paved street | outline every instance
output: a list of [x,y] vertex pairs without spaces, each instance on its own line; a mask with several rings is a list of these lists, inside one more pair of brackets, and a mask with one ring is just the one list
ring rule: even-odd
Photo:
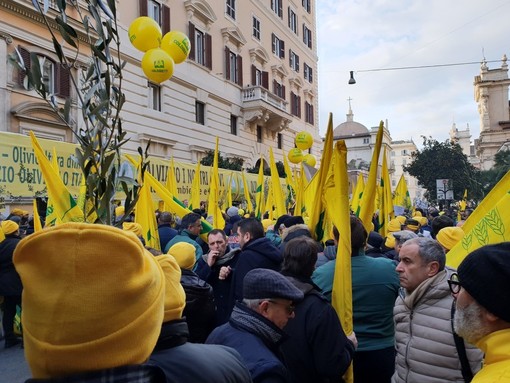
[[4,350],[4,342],[0,340],[0,383],[18,383],[23,382],[31,376],[29,368],[24,358],[23,350],[18,346]]

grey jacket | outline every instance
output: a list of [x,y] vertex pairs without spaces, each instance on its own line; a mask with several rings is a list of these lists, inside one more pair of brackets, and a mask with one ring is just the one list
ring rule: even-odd
[[[464,382],[461,371],[461,366],[452,332],[451,313],[453,299],[446,281],[453,270],[443,270],[435,276],[424,281],[409,295],[402,289],[394,308],[396,354],[396,361],[395,372],[392,378],[392,383],[429,383]],[[466,343],[466,350],[473,374],[481,368],[482,352],[473,346]]]

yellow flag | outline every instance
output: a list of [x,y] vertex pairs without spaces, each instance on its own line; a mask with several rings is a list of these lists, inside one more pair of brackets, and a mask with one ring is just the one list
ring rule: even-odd
[[294,215],[299,216],[297,215],[301,215],[305,212],[304,205],[304,192],[306,188],[308,185],[303,167],[303,164],[301,162],[301,170],[298,180],[296,190],[296,202],[294,208]]
[[74,199],[64,184],[59,175],[45,155],[43,150],[32,131],[30,133],[32,145],[39,164],[39,166],[46,184],[49,200],[52,204],[47,207],[50,214],[55,214],[55,218],[50,222],[46,222],[46,226],[52,226],[60,223],[71,222],[83,222],[84,218],[83,211],[79,208]]
[[198,161],[196,167],[195,172],[192,183],[191,191],[190,202],[189,206],[190,210],[197,209],[201,208],[200,207],[200,177],[201,179],[200,172],[200,161]]
[[[341,233],[338,245],[334,276],[332,290],[332,305],[340,319],[344,332],[349,336],[353,331],[352,287],[351,252],[350,214],[348,194],[347,150],[344,139],[336,142],[333,160],[333,168],[334,188],[327,189],[326,198],[329,207],[329,201],[335,200],[333,211],[329,211],[334,224]],[[352,364],[344,375],[344,381],[353,383],[353,373]]]
[[[170,161],[167,173],[166,183],[166,187],[169,192],[174,196],[178,195],[177,187],[177,183],[175,177],[174,162],[173,155]],[[170,207],[165,204],[164,205],[164,210],[166,211],[170,211]]]
[[218,168],[218,155],[219,139],[220,138],[216,137],[216,143],[213,163],[213,167],[211,171],[209,190],[208,207],[208,216],[213,216],[213,227],[219,229],[223,229],[225,226],[225,221],[222,215],[220,210],[218,197],[220,190],[220,186]]
[[250,194],[244,171],[240,174],[242,174],[243,187],[244,193],[244,197],[246,204],[246,208],[245,212],[248,213],[254,212],[253,211],[253,205],[252,203]]
[[470,230],[465,232],[463,239],[454,246],[446,255],[446,264],[453,268],[457,268],[465,257],[471,252],[485,245],[509,241],[510,235],[507,228],[510,227],[510,216],[508,213],[510,210],[510,187],[507,183],[506,187],[507,191],[499,201],[494,205],[487,212]]
[[286,206],[287,208],[291,207],[295,196],[297,186],[288,162],[287,157],[284,151],[281,152],[283,152],[283,156],[284,170],[286,174],[287,194],[286,202]]
[[274,204],[273,195],[274,197],[273,190],[273,184],[272,180],[268,180],[268,190],[267,199],[265,203],[265,206],[268,211],[269,216],[267,217],[271,220],[275,220],[274,213]]
[[359,217],[368,233],[372,230],[372,220],[375,209],[375,203],[377,183],[378,162],[380,154],[382,142],[382,138],[384,126],[383,121],[381,121],[379,127],[376,139],[376,142],[370,166],[368,180],[363,193]]
[[[333,117],[331,112],[329,116],[328,124],[321,161],[320,167],[308,186],[309,187],[313,184],[315,184],[315,200],[309,213],[310,220],[308,225],[315,239],[319,242],[323,241],[324,231],[324,224],[325,204],[322,197],[323,193],[323,189],[327,179],[329,168],[333,154]],[[308,212],[308,205],[306,205],[307,210]]]
[[140,190],[139,197],[136,204],[135,217],[135,221],[141,225],[142,229],[142,235],[147,246],[160,250],[161,250],[160,245],[159,236],[152,198],[149,184],[144,182]]
[[227,185],[226,186],[227,190],[226,195],[227,209],[232,206],[233,206],[232,189],[233,173],[234,172],[231,172],[229,176]]
[[265,209],[264,204],[265,201],[264,196],[264,175],[263,158],[261,154],[258,176],[257,183],[257,188],[255,194],[255,200],[256,206],[255,215],[257,219],[261,219]]
[[287,213],[284,195],[283,195],[280,182],[280,178],[278,172],[274,158],[273,152],[271,146],[269,149],[270,161],[270,165],[272,186],[273,200],[276,210],[277,218]]
[[[149,187],[155,191],[159,198],[163,200],[168,209],[167,211],[172,213],[179,217],[183,217],[187,214],[192,212],[180,201],[162,184],[152,175],[147,171],[144,174],[144,183],[148,184]],[[206,239],[206,234],[213,229],[212,227],[205,219],[201,218],[202,229],[201,230],[201,237]],[[137,162],[129,155],[126,155],[126,157],[134,167],[138,166]]]
[[351,209],[356,216],[359,216],[361,206],[360,205],[365,186],[363,173],[362,175],[361,171],[358,176],[358,180],[357,181],[355,190],[352,197]]
[[393,205],[391,187],[389,173],[388,169],[386,151],[386,146],[383,153],[382,172],[380,184],[381,195],[380,196],[380,203],[378,221],[379,219],[379,233],[385,238],[387,234],[387,225],[390,220],[394,217],[393,210]]
[[394,193],[393,201],[393,205],[402,207],[409,210],[411,209],[412,205],[405,178],[403,173],[400,178]]
[[460,211],[465,211],[467,204],[467,189],[465,189],[464,193],[463,198],[460,202],[459,200],[459,205]]
[[37,207],[37,202],[35,198],[33,200],[33,214],[34,228],[34,232],[37,232],[42,230],[42,226],[40,218]]

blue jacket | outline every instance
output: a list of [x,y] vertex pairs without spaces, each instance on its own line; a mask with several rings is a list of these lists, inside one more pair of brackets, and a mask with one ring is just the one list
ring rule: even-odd
[[167,243],[164,249],[164,253],[168,253],[169,249],[176,243],[180,242],[184,242],[192,244],[195,248],[195,252],[196,260],[202,257],[203,253],[202,247],[198,244],[197,239],[198,237],[193,235],[187,230],[183,229],[180,233]]
[[[271,342],[266,339],[264,339],[242,323],[231,318],[228,323],[216,328],[209,336],[206,342],[208,344],[221,344],[233,348],[239,353],[250,373],[254,383],[290,383],[288,372],[280,357],[280,342]],[[249,315],[255,316],[259,320],[265,323],[276,331],[282,334],[282,342],[285,338],[283,332],[265,318],[241,303],[237,303],[236,307]]]
[[261,237],[245,244],[238,256],[238,260],[232,275],[232,293],[230,297],[230,312],[236,301],[241,300],[243,296],[242,292],[244,276],[253,269],[258,268],[264,268],[279,271],[283,260],[280,249],[279,249],[266,237]]
[[158,226],[158,231],[160,242],[160,247],[162,250],[166,248],[167,243],[171,240],[177,235],[178,235],[178,231],[171,227],[171,225],[166,223]]

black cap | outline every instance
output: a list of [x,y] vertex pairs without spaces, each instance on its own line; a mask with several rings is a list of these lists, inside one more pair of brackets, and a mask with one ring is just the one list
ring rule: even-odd
[[276,298],[287,299],[293,301],[301,301],[305,295],[298,289],[285,277],[281,274],[273,270],[268,269],[258,268],[248,272],[245,277],[243,283],[243,298],[248,299],[253,299]]

